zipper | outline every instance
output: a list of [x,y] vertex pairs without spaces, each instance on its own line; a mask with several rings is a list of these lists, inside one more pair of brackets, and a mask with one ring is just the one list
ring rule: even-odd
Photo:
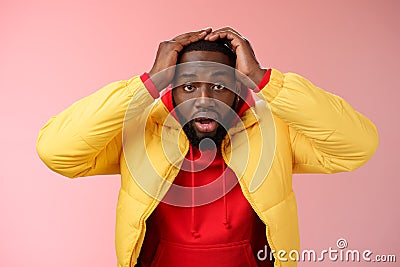
[[129,267],[133,267],[133,259],[137,260],[137,257],[133,255],[138,245],[138,240],[145,240],[142,238],[145,233],[144,227],[145,229],[145,222],[150,215],[155,209],[160,201],[156,200],[154,200],[148,209],[144,212],[139,224],[140,234],[134,243],[136,247],[132,248],[130,255],[131,254],[130,260]]

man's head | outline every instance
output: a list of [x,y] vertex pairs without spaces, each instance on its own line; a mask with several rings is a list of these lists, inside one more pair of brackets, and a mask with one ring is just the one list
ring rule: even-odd
[[227,44],[227,40],[220,40],[216,42],[201,40],[185,47],[181,52],[179,56],[173,84],[173,101],[184,130],[193,146],[198,146],[201,140],[205,138],[209,138],[213,140],[218,147],[226,134],[226,130],[230,127],[233,117],[232,111],[235,110],[238,102],[235,74],[236,55]]

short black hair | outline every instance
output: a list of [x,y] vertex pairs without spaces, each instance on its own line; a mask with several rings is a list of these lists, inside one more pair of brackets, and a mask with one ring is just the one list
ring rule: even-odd
[[228,56],[230,61],[231,67],[235,68],[236,62],[236,55],[232,48],[231,49],[230,41],[224,38],[223,39],[219,39],[215,41],[208,41],[203,39],[196,42],[194,42],[184,47],[180,52],[178,58],[178,62],[180,62],[181,58],[182,55],[187,52],[196,51],[202,51],[219,52],[224,54]]

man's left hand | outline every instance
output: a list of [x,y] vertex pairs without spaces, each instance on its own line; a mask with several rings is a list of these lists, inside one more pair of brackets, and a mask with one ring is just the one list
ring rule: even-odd
[[236,62],[236,69],[240,72],[250,78],[257,86],[261,81],[267,70],[261,67],[257,60],[254,52],[249,41],[241,35],[235,30],[229,27],[225,27],[214,31],[208,34],[204,39],[210,41],[214,41],[225,38],[230,41],[232,48],[236,54],[237,57]]

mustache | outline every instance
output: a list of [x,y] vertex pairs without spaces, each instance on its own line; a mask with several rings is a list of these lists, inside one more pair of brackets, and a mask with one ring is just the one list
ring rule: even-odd
[[201,110],[196,112],[192,115],[190,119],[193,120],[195,120],[201,118],[205,118],[214,120],[218,122],[219,121],[221,121],[221,116],[216,110],[212,109],[203,109]]

